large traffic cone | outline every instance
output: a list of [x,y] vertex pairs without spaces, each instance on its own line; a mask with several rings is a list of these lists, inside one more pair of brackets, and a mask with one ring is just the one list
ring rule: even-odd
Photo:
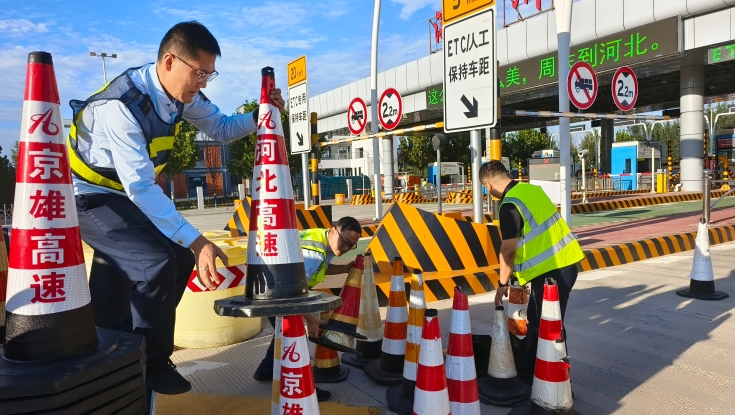
[[371,379],[382,385],[388,386],[400,384],[403,379],[403,370],[406,347],[406,341],[408,321],[407,303],[405,293],[405,286],[403,272],[403,260],[399,257],[394,257],[393,272],[390,290],[380,359],[371,361],[365,366],[364,371]]
[[322,346],[347,353],[355,353],[354,346],[354,338],[360,338],[365,339],[365,337],[357,333],[357,325],[359,313],[360,291],[360,286],[363,274],[363,255],[357,255],[354,263],[348,274],[348,276],[340,293],[343,304],[332,312],[327,323],[321,326],[324,330],[323,334],[317,339],[313,338],[309,338],[310,341]]
[[364,255],[364,268],[361,287],[361,292],[359,316],[358,321],[358,333],[366,337],[365,340],[357,339],[355,349],[357,353],[343,355],[342,360],[344,364],[358,368],[362,370],[369,361],[379,359],[381,354],[381,349],[383,337],[383,331],[379,308],[374,276],[372,256],[369,252]]
[[272,385],[272,394],[271,415],[281,415],[280,396],[281,359],[283,347],[283,331],[282,327],[283,317],[278,316],[275,317],[274,334],[274,359]]
[[405,354],[402,384],[392,386],[386,390],[386,396],[389,408],[399,414],[412,414],[413,409],[414,393],[417,375],[419,355],[426,304],[423,286],[422,270],[414,269],[411,281],[411,285]]
[[306,341],[303,319],[299,314],[294,316],[287,316],[283,318],[283,344],[281,349],[275,351],[281,353],[280,394],[280,415],[320,415],[311,365],[309,358],[309,352]]
[[262,83],[253,177],[251,188],[252,195],[247,256],[247,269],[245,295],[215,301],[215,310],[219,315],[239,317],[261,317],[300,314],[332,310],[340,305],[341,301],[338,297],[317,291],[310,291],[307,282],[295,208],[291,178],[279,110],[271,101],[270,94],[275,87],[274,71],[270,66],[262,69]]
[[451,412],[454,415],[480,415],[480,405],[478,393],[478,385],[475,367],[469,310],[467,296],[455,287],[449,339],[446,361],[446,370]]
[[569,375],[570,366],[563,337],[563,326],[559,302],[558,287],[554,278],[546,278],[544,289],[537,353],[533,384],[531,395],[531,415],[561,414],[574,414],[573,399]]
[[479,385],[480,398],[486,403],[505,406],[514,404],[528,399],[531,392],[530,387],[520,380],[517,376],[504,307],[500,306],[495,309],[494,321],[492,333],[492,342],[490,350],[490,359],[486,377],[480,380]]
[[[314,379],[316,383],[338,383],[346,379],[350,369],[340,364],[339,354],[336,350],[317,344],[315,348],[313,368]],[[325,321],[328,321],[331,313],[323,312],[320,318]],[[324,334],[324,330],[322,328],[320,336]]]
[[695,242],[695,249],[692,270],[690,274],[690,284],[689,288],[676,291],[676,294],[683,297],[707,300],[721,300],[727,298],[729,294],[715,290],[714,276],[711,258],[709,236],[707,226],[703,219],[700,221]]
[[427,309],[423,326],[416,385],[414,399],[413,414],[418,415],[446,415],[451,414],[445,369],[443,360],[440,328],[436,309]]
[[4,343],[5,337],[5,300],[8,272],[8,264],[7,251],[4,237],[0,236],[0,344]]

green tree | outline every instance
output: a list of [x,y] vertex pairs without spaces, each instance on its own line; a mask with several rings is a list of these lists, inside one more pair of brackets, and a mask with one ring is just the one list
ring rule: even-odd
[[533,152],[549,148],[550,144],[549,136],[535,129],[529,129],[506,134],[504,135],[501,146],[502,155],[509,158],[512,167],[517,167],[519,159],[526,168],[527,159],[531,157]]
[[13,166],[17,167],[19,147],[19,141],[16,141],[11,149],[11,162]]
[[594,131],[587,132],[578,146],[572,146],[572,151],[573,149],[575,163],[581,163],[578,156],[579,152],[583,150],[588,150],[588,155],[585,161],[586,165],[585,167],[589,169],[596,167],[597,155],[597,142],[601,139],[597,130],[592,130]]
[[436,161],[436,153],[431,144],[429,137],[423,136],[408,136],[401,139],[398,149],[399,157],[399,165],[409,172],[419,175],[423,177],[427,177],[427,170],[428,164]]
[[[7,156],[2,156],[0,159],[0,206],[7,204],[9,205],[13,203],[16,177],[15,176],[15,168]],[[2,147],[0,147],[0,153],[2,153]]]
[[166,176],[170,183],[172,201],[174,197],[174,176],[190,168],[194,167],[198,160],[198,147],[195,141],[198,129],[186,120],[182,121],[178,132],[174,137],[174,143],[170,157],[166,165],[162,171]]

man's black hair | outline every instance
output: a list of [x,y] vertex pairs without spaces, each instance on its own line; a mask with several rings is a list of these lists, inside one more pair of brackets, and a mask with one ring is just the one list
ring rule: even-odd
[[160,44],[158,54],[158,59],[161,60],[166,53],[172,53],[183,59],[197,59],[200,51],[219,57],[221,56],[220,48],[216,39],[206,27],[197,21],[180,22],[172,27],[164,36]]
[[481,182],[489,181],[493,181],[500,178],[504,178],[511,179],[510,174],[501,161],[497,160],[491,160],[491,161],[484,163],[481,167],[479,171],[479,177]]
[[353,217],[349,216],[345,216],[338,220],[335,226],[340,231],[345,230],[354,231],[361,235],[362,231],[361,226],[357,220]]

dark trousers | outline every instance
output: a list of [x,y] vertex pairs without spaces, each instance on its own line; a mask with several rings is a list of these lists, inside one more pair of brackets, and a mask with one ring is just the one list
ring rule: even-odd
[[[275,333],[271,340],[270,344],[266,352],[266,354],[260,365],[263,366],[268,366],[272,367],[274,363],[274,349]],[[268,317],[268,319],[273,328],[275,329],[275,317]]]
[[146,352],[148,365],[165,362],[173,352],[173,343],[176,307],[181,299],[195,263],[193,252],[188,248],[181,247],[162,234],[140,209],[126,197],[112,194],[89,194],[75,196],[82,239],[95,250],[95,258],[90,277],[90,291],[98,325],[102,324],[110,328],[132,332],[145,336],[147,347]]
[[[541,275],[531,280],[531,291],[528,304],[527,315],[528,322],[527,329],[527,335],[525,339],[526,346],[524,356],[518,367],[520,373],[533,376],[535,367],[540,322],[542,309],[545,278],[554,278],[558,284],[559,301],[562,319],[563,323],[569,295],[577,279],[578,273],[576,264],[571,266],[551,271]],[[563,327],[563,337],[566,342],[567,337],[565,330]]]

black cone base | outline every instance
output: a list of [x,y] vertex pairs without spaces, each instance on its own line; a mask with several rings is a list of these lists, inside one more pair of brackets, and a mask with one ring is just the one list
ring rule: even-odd
[[404,397],[402,393],[402,384],[389,387],[386,391],[386,397],[389,409],[393,412],[399,415],[413,415],[413,408],[414,400]]
[[683,297],[705,300],[721,300],[729,297],[729,295],[723,292],[716,291],[714,281],[702,281],[690,279],[690,287],[687,289],[683,289],[676,292],[676,294]]
[[147,400],[144,374],[145,348],[144,338],[138,335],[97,328],[98,346],[89,352],[63,359],[28,362],[15,362],[0,358],[0,406],[3,414],[38,413],[70,414],[103,413],[120,413],[141,414],[146,412]]
[[573,408],[557,409],[550,409],[544,408],[540,406],[533,402],[531,402],[530,409],[530,415],[573,415],[578,414]]
[[265,300],[256,300],[250,299],[244,296],[236,296],[215,301],[214,308],[215,312],[221,316],[240,317],[269,317],[304,314],[328,311],[333,310],[342,305],[342,298],[322,292],[316,291],[308,291],[307,295],[301,297]]
[[323,336],[319,338],[308,337],[308,340],[318,345],[334,350],[344,352],[342,353],[357,354],[356,350],[334,342],[330,340],[326,339]]
[[350,369],[343,366],[343,365],[339,365],[332,368],[325,369],[313,367],[313,375],[315,383],[338,383],[344,381],[347,377],[349,373]]
[[380,366],[380,359],[370,361],[364,368],[364,373],[375,382],[381,385],[386,386],[400,385],[403,381],[403,364],[399,365],[396,365],[396,369],[401,369],[397,372],[388,372],[383,370]]
[[531,387],[524,383],[517,377],[506,379],[495,378],[489,375],[484,378],[478,380],[479,397],[483,403],[504,406],[510,406],[521,402],[526,401],[530,398],[531,391]]
[[[367,358],[366,359],[364,350],[361,355],[355,354],[347,354],[342,356],[342,363],[349,366],[359,369],[364,369],[365,366],[371,361],[379,359],[379,353],[377,358],[373,359]],[[360,347],[356,347],[356,352],[359,353],[361,352],[359,348]],[[379,344],[378,349],[380,349],[380,342],[376,342]]]

